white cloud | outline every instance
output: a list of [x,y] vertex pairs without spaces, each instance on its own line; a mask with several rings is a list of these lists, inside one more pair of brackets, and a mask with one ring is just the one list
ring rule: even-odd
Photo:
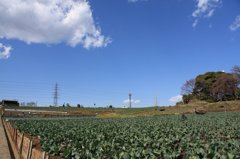
[[192,17],[195,18],[195,19],[192,26],[195,27],[197,26],[199,19],[203,17],[204,18],[208,18],[212,17],[214,13],[216,8],[220,5],[222,1],[220,0],[195,0],[197,4],[196,6],[196,10],[192,13]]
[[172,97],[169,99],[170,103],[175,104],[178,102],[182,101],[182,97],[184,97],[182,95],[179,95]]
[[[131,99],[131,102],[134,104],[140,103],[142,101],[140,100],[136,99],[138,100]],[[122,102],[126,104],[129,103],[130,100],[128,99],[127,99]]]
[[214,13],[215,10],[213,9],[211,10],[210,10],[206,16],[207,17],[211,17]]
[[0,45],[0,59],[8,59],[10,56],[12,48],[11,46],[7,46],[2,44],[1,42]]
[[149,1],[147,0],[128,0],[128,2],[134,2],[132,3],[136,2],[143,1]]
[[87,0],[20,0],[0,0],[0,19],[1,23],[0,28],[0,38],[13,39],[17,39],[25,42],[29,44],[32,43],[38,43],[51,44],[66,43],[73,47],[80,44],[85,48],[98,47],[102,47],[106,46],[110,42],[109,38],[102,35],[101,30],[98,26],[96,26],[92,15],[92,11],[90,5]]
[[235,31],[240,28],[240,15],[238,15],[235,19],[233,23],[231,24],[229,28],[230,28],[231,31]]
[[196,27],[198,23],[198,19],[197,19],[193,22],[192,27]]
[[137,2],[139,0],[128,0],[128,2]]

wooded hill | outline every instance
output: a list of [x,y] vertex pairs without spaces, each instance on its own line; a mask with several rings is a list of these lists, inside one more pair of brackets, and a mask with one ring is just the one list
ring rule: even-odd
[[183,101],[184,104],[186,104],[193,100],[198,100],[210,102],[227,101],[235,100],[239,100],[240,98],[240,66],[235,66],[232,68],[232,72],[228,73],[224,72],[208,72],[204,74],[199,75],[195,78],[187,81],[185,83],[182,87]]

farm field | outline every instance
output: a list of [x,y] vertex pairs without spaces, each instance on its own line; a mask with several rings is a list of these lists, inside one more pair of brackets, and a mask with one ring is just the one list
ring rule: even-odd
[[46,119],[9,119],[12,124],[21,131],[40,138],[42,148],[53,156],[60,156],[63,158],[104,158],[153,158],[189,158],[193,159],[202,158],[220,158],[235,159],[240,158],[240,113],[209,113],[203,116],[193,115],[187,115],[188,120],[182,121],[180,117],[175,115],[150,117],[122,118],[107,119],[91,118],[86,118]]

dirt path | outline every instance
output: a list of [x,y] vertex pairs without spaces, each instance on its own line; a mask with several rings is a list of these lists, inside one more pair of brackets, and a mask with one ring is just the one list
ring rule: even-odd
[[0,119],[0,159],[11,159],[11,158],[8,145],[6,137],[3,126],[2,119]]

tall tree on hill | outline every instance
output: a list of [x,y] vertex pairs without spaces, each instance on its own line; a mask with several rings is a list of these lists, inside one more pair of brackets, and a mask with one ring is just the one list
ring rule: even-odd
[[183,103],[188,104],[194,97],[192,94],[195,87],[195,79],[189,79],[191,80],[187,80],[183,85],[181,88],[181,93],[183,96]]
[[194,96],[200,100],[214,100],[212,96],[211,91],[213,89],[213,85],[217,78],[223,74],[225,73],[223,72],[208,72],[202,75],[197,76],[196,79],[195,87],[193,91]]
[[240,66],[235,65],[232,69],[232,71],[231,69],[232,73],[237,80],[238,81],[238,85],[240,88]]
[[236,99],[240,99],[240,66],[236,65],[232,68],[231,72],[232,70],[232,73],[236,79],[237,81],[238,88],[236,92]]
[[194,91],[193,89],[193,94],[197,99],[210,101],[215,102],[215,101],[230,100],[236,99],[237,85],[237,81],[235,77],[231,74],[223,72],[208,72],[204,74],[197,76]]
[[189,79],[191,80],[187,80],[183,85],[181,88],[181,94],[183,95],[187,95],[192,94],[195,87],[195,79]]
[[213,98],[218,101],[229,100],[234,100],[236,98],[237,86],[237,81],[232,74],[221,74],[223,75],[219,76],[213,84],[213,86],[211,92]]

